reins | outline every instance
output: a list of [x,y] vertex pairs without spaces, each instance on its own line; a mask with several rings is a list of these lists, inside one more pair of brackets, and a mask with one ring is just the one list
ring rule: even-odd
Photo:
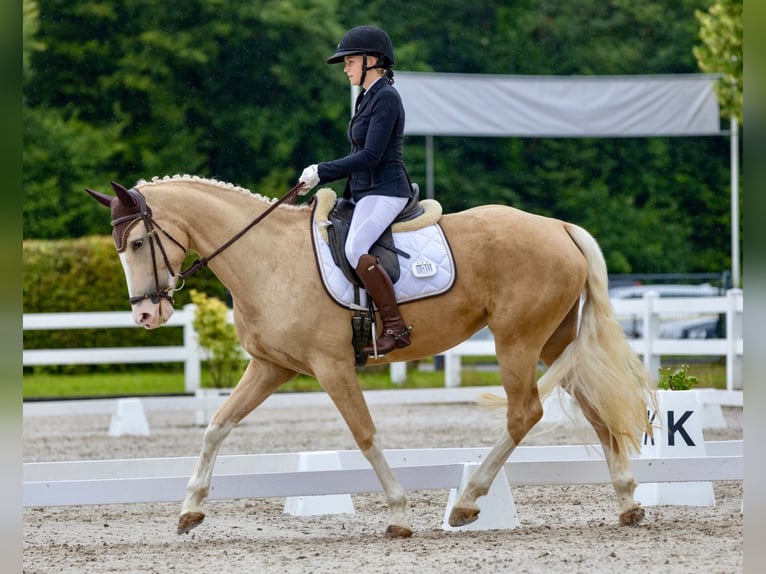
[[208,266],[209,261],[213,259],[243,236],[253,227],[266,217],[275,209],[280,205],[290,200],[295,199],[297,193],[304,184],[299,182],[294,186],[283,196],[259,216],[252,221],[245,227],[226,242],[209,255],[196,260],[185,270],[180,271],[175,275],[183,281],[204,267]]

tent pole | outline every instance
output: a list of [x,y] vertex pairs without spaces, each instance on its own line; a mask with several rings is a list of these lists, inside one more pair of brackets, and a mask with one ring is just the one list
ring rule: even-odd
[[433,135],[425,135],[425,152],[426,174],[426,198],[430,199],[434,199],[434,176],[433,153]]
[[731,244],[732,288],[740,288],[740,260],[739,237],[739,178],[738,167],[739,163],[738,156],[738,122],[736,118],[732,116],[731,120],[730,141],[731,185]]

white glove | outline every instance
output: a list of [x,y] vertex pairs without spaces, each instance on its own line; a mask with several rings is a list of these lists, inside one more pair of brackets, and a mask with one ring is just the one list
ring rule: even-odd
[[306,194],[319,183],[318,168],[317,164],[312,164],[304,169],[298,181],[302,183],[303,187],[299,190],[299,195],[304,195]]

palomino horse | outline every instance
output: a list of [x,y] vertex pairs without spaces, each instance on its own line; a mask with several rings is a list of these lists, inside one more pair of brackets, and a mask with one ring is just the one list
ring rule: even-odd
[[[488,205],[441,217],[440,223],[452,246],[457,277],[448,293],[405,304],[401,312],[412,329],[412,345],[375,360],[369,364],[414,360],[440,354],[487,325],[493,333],[507,406],[507,424],[493,449],[474,474],[452,508],[448,523],[458,527],[476,520],[480,510],[475,500],[486,493],[500,468],[542,415],[541,397],[559,385],[574,397],[601,441],[619,505],[621,524],[636,525],[645,513],[633,496],[637,484],[629,468],[629,454],[639,448],[640,433],[651,431],[647,416],[647,396],[652,396],[651,383],[613,315],[607,289],[607,270],[601,251],[592,236],[577,225],[499,205]],[[173,313],[172,296],[187,249],[207,257],[202,259],[233,295],[235,326],[242,346],[252,358],[234,390],[215,413],[205,431],[200,457],[188,484],[178,523],[178,533],[185,533],[203,522],[203,503],[208,494],[217,453],[231,429],[282,385],[300,373],[314,376],[333,401],[381,483],[391,512],[387,536],[408,537],[412,531],[405,516],[406,496],[385,458],[355,372],[349,311],[334,303],[323,289],[312,246],[309,207],[279,203],[231,185],[188,175],[139,182],[131,191],[113,183],[116,197],[87,190],[100,202],[111,207],[114,239],[126,276],[134,320],[149,330],[163,325]],[[549,366],[538,384],[536,373],[539,359]],[[245,227],[249,230],[232,242],[228,241]]]

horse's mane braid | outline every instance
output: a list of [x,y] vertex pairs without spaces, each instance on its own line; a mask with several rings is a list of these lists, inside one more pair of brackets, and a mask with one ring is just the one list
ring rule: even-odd
[[277,200],[276,198],[270,198],[257,193],[254,193],[247,189],[228,182],[223,182],[215,179],[205,178],[199,176],[186,174],[177,174],[173,176],[154,177],[149,181],[142,179],[138,181],[136,185],[147,186],[157,185],[168,182],[179,182],[184,181],[205,183],[227,191],[231,191],[251,196],[267,202],[273,202]]

